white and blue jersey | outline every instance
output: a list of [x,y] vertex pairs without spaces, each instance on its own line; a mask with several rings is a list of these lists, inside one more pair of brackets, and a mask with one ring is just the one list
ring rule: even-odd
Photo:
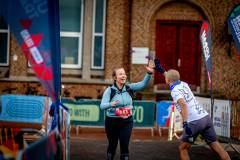
[[175,81],[170,87],[171,91],[171,95],[176,106],[176,107],[181,114],[181,106],[177,104],[177,101],[181,98],[183,98],[185,101],[187,105],[188,115],[188,120],[186,121],[190,122],[201,119],[202,118],[208,115],[207,111],[200,105],[194,96],[194,95],[189,87],[187,83],[180,81]]

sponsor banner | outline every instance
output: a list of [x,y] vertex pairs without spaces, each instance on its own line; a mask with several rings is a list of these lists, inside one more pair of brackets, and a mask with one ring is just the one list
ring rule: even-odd
[[63,104],[69,108],[69,111],[71,124],[77,125],[96,126],[104,126],[104,117],[105,113],[104,112],[100,110],[100,100],[82,100],[76,101],[67,99],[63,99],[62,102]]
[[[69,109],[71,124],[77,125],[96,126],[104,126],[105,113],[104,110],[100,110],[100,105],[101,101],[99,100],[84,100],[76,101],[63,99],[62,101],[64,105],[66,105]],[[154,125],[154,118],[155,102],[149,101],[134,101],[134,108],[133,112],[134,124],[135,127],[153,127]]]
[[173,109],[174,106],[173,106],[172,102],[168,101],[160,101],[162,102],[157,102],[157,111],[156,115],[157,121],[156,121],[158,126],[163,127],[169,127],[171,113]]
[[70,109],[71,120],[74,121],[91,122],[96,122],[100,120],[100,110],[98,105],[94,104],[67,104]]
[[173,126],[174,132],[178,131],[182,131],[182,117],[180,113],[173,104],[173,102],[169,101],[162,101],[157,103],[157,125],[161,127],[170,127],[171,115],[172,111],[173,113]]
[[209,114],[211,117],[211,98],[197,97],[195,97],[199,103]]
[[230,120],[231,110],[230,105],[231,107],[230,101],[226,100],[215,100],[213,108],[213,122],[216,133],[219,136],[226,137],[230,138]]

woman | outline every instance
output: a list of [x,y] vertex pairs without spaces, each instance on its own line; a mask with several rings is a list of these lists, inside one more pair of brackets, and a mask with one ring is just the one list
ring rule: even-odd
[[153,71],[153,63],[149,63],[146,67],[147,73],[142,81],[135,83],[126,84],[127,77],[124,68],[118,68],[114,70],[112,75],[114,82],[112,86],[107,88],[104,92],[100,107],[101,109],[106,110],[105,129],[108,140],[107,156],[107,160],[113,160],[117,146],[119,140],[120,142],[120,160],[129,160],[129,150],[128,148],[133,126],[133,115],[132,117],[133,109],[131,93],[133,91],[137,91],[141,90],[147,86],[151,78]]

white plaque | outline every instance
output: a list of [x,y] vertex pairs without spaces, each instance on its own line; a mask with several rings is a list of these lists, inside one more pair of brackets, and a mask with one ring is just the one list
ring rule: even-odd
[[148,60],[147,57],[149,54],[149,48],[133,47],[132,50],[132,64],[148,64]]

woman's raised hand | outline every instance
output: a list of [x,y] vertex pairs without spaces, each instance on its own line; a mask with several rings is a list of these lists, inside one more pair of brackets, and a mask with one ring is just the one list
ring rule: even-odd
[[148,65],[146,67],[147,72],[150,74],[152,74],[154,72],[154,68],[155,66],[153,60],[149,60]]

